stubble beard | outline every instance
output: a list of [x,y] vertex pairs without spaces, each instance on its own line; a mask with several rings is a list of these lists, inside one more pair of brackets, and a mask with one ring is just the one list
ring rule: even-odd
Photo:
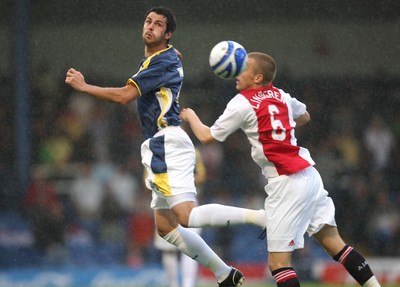
[[157,38],[152,37],[149,39],[148,40],[144,34],[143,36],[143,41],[145,46],[149,48],[151,48],[159,46],[164,40],[164,38],[163,37]]

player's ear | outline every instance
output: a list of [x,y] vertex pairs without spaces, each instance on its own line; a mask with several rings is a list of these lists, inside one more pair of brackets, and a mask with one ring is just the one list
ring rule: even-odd
[[264,81],[264,77],[263,75],[259,73],[260,74],[256,74],[254,78],[254,82],[257,84],[259,84],[263,82]]
[[170,39],[172,36],[172,32],[171,31],[164,34],[166,35],[164,36],[166,40],[170,40]]

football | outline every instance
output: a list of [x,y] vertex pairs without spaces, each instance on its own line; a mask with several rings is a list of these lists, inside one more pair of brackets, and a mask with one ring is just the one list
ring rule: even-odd
[[226,79],[232,79],[239,75],[242,71],[243,72],[246,66],[248,57],[245,48],[240,44],[234,41],[227,40],[220,42],[214,46],[210,53],[209,59],[209,63],[213,72],[220,77]]

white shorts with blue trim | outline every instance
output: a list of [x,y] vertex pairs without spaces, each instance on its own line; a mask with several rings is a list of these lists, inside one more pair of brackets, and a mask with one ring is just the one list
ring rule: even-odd
[[181,202],[188,201],[194,201],[197,193],[194,181],[194,170],[196,158],[194,145],[185,131],[179,127],[171,126],[161,130],[153,137],[145,141],[141,147],[142,163],[147,170],[146,187],[152,190],[153,197],[151,205],[153,209],[167,209]]

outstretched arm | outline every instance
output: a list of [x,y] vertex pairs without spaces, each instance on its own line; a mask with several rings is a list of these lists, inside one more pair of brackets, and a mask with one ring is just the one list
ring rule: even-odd
[[185,121],[189,122],[191,128],[193,132],[198,139],[198,140],[204,144],[208,144],[216,141],[211,134],[210,129],[209,127],[203,124],[197,115],[192,109],[188,108],[184,108],[180,113],[180,118]]
[[134,85],[127,85],[123,87],[101,87],[93,85],[86,83],[85,79],[81,72],[78,71],[71,67],[67,72],[66,76],[65,83],[69,85],[77,91],[86,93],[92,96],[104,101],[108,101],[121,104],[127,104],[132,101],[139,97],[139,93],[137,89]]

